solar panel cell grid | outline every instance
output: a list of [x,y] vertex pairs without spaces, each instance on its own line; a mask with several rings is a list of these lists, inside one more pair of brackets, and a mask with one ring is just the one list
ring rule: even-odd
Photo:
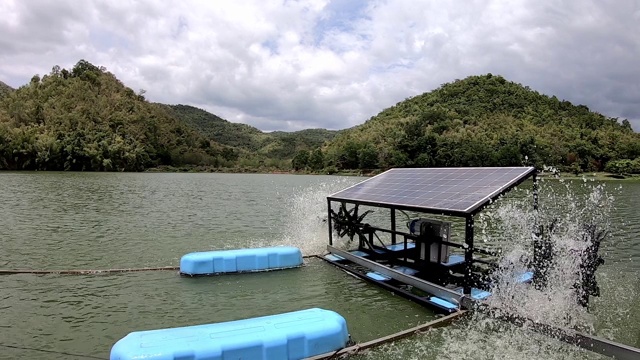
[[469,213],[486,203],[493,197],[509,189],[509,187],[533,173],[535,169],[531,167],[495,167],[493,168],[401,168],[393,169],[341,191],[329,197],[333,200],[349,200],[382,205],[452,212]]

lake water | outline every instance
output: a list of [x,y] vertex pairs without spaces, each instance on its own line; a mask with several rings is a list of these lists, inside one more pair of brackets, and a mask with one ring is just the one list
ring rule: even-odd
[[[350,177],[235,174],[68,173],[0,173],[0,269],[98,269],[176,266],[183,254],[193,251],[273,245],[292,245],[301,247],[306,255],[322,253],[327,243],[327,229],[323,221],[327,195],[363,179]],[[369,340],[434,319],[435,315],[430,311],[359,280],[320,260],[310,258],[302,268],[276,272],[201,278],[182,278],[174,270],[94,275],[0,275],[0,359],[75,359],[88,357],[107,358],[112,344],[131,331],[226,321],[315,307],[335,310],[346,318],[351,335],[357,341]],[[596,334],[634,346],[640,346],[640,237],[640,183],[610,181],[606,185],[616,196],[616,205],[611,215],[613,234],[601,252],[607,260],[598,273],[602,296],[593,302],[593,323]],[[476,353],[489,339],[504,345],[503,358],[517,349],[520,358],[536,358],[546,351],[582,358],[584,354],[535,336],[523,335],[525,343],[511,343],[501,334],[518,334],[518,330],[474,329],[471,337],[461,326],[432,332],[404,342],[372,351],[359,357],[368,358],[455,358]],[[459,338],[453,350],[446,338]]]

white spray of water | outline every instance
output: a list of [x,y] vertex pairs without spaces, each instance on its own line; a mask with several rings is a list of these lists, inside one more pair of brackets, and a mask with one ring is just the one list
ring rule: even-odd
[[[604,184],[583,183],[577,190],[570,183],[560,182],[551,186],[542,181],[539,211],[534,210],[529,199],[517,199],[494,209],[485,219],[491,221],[494,227],[492,242],[497,243],[505,251],[499,263],[501,269],[493,275],[492,297],[488,300],[489,304],[511,313],[526,317],[534,321],[560,327],[577,329],[581,331],[593,332],[593,319],[584,307],[577,305],[576,284],[580,284],[580,266],[586,250],[591,243],[587,233],[587,225],[595,225],[601,230],[608,231],[610,226],[609,216],[613,203],[613,197],[607,193]],[[527,284],[522,284],[515,281],[518,275],[530,268],[533,255],[532,242],[534,227],[543,226],[543,236],[550,242],[553,253],[547,275],[547,285],[539,289]]]
[[327,196],[328,196],[353,184],[362,179],[337,177],[330,181],[314,185],[303,189],[288,200],[287,208],[290,209],[286,223],[282,243],[294,246],[300,248],[304,255],[315,255],[325,253],[328,242],[327,205]]
[[[481,219],[480,228],[490,231],[481,231],[482,240],[504,250],[499,269],[493,276],[492,295],[488,300],[489,304],[513,314],[525,317],[537,322],[559,327],[593,332],[593,317],[576,300],[576,285],[579,281],[579,273],[582,254],[587,246],[585,225],[596,224],[602,231],[609,228],[609,216],[613,203],[613,198],[606,190],[604,184],[584,183],[576,189],[575,184],[560,181],[551,183],[542,181],[540,189],[539,211],[533,209],[530,196],[514,197],[488,211]],[[515,358],[526,359],[549,358],[599,358],[599,356],[561,343],[555,340],[485,316],[476,312],[472,318],[461,326],[443,330],[444,344],[438,358]],[[530,269],[533,253],[533,229],[539,225],[543,225],[553,250],[546,286],[538,290],[530,284],[521,284],[515,280],[519,274]],[[551,223],[555,224],[552,231],[548,231]]]
[[[476,243],[494,249],[502,249],[499,269],[493,276],[492,296],[488,300],[489,304],[518,315],[543,323],[559,327],[577,329],[584,332],[593,332],[593,319],[586,309],[577,303],[575,285],[578,281],[581,253],[589,243],[585,242],[585,224],[597,224],[603,231],[609,227],[609,214],[613,205],[613,198],[606,190],[603,184],[585,182],[576,188],[575,183],[559,181],[542,181],[540,190],[539,211],[533,209],[531,192],[523,190],[500,201],[476,218]],[[563,343],[547,336],[490,317],[475,311],[470,318],[453,326],[430,331],[409,341],[390,345],[360,357],[368,359],[537,359],[601,359],[601,356]],[[518,275],[529,269],[532,258],[533,228],[540,224],[547,225],[555,221],[555,229],[548,235],[555,253],[549,270],[547,286],[541,289],[515,281]]]

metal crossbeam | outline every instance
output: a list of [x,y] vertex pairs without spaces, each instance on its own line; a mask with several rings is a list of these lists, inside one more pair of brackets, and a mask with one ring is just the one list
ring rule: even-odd
[[408,275],[372,261],[352,254],[328,245],[327,250],[331,253],[357,264],[368,268],[381,274],[415,287],[426,292],[449,302],[460,305],[463,309],[471,309],[474,303],[472,299],[454,291],[438,285],[410,275]]

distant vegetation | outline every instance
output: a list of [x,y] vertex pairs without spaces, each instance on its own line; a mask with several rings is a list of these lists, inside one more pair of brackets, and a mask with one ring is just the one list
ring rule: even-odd
[[29,83],[15,90],[0,82],[0,169],[104,171],[140,171],[151,168],[183,167],[231,171],[259,171],[290,170],[331,173],[353,170],[360,171],[378,170],[392,167],[553,165],[570,172],[605,171],[621,174],[640,173],[640,134],[633,132],[628,121],[619,121],[590,111],[585,107],[543,95],[498,76],[474,76],[443,85],[438,89],[406,100],[386,109],[360,126],[338,132],[321,129],[310,129],[291,133],[283,132],[266,133],[248,125],[229,122],[213,114],[191,106],[154,104],[145,100],[143,90],[137,93],[125,86],[105,69],[82,60],[70,70],[54,67],[49,75],[33,77]]
[[443,85],[438,89],[406,100],[386,109],[360,126],[345,131],[323,150],[326,164],[341,169],[372,169],[396,167],[493,166],[552,165],[574,173],[589,171],[640,172],[633,164],[640,164],[640,134],[634,132],[627,120],[619,121],[591,111],[585,106],[576,106],[567,101],[543,95],[519,84],[489,74],[484,76],[474,76]]
[[206,111],[188,105],[166,105],[169,113],[198,131],[202,135],[213,141],[233,148],[239,156],[254,157],[264,162],[281,162],[280,167],[288,168],[292,157],[296,152],[307,151],[321,147],[328,141],[334,138],[338,132],[322,129],[310,129],[294,132],[278,132],[265,133],[254,127],[244,124],[232,123]]

